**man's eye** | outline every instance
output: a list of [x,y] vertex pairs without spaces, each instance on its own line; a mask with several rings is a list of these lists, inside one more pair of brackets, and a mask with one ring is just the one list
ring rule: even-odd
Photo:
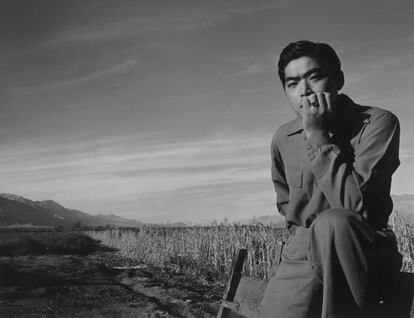
[[289,82],[289,84],[288,82],[286,86],[289,88],[293,88],[297,86],[297,83],[295,82]]
[[310,79],[313,80],[319,80],[323,78],[324,77],[320,74],[315,74],[311,76]]

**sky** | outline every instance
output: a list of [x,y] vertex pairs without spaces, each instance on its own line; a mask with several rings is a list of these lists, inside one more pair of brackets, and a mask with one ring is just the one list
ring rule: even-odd
[[399,117],[401,125],[401,166],[393,178],[392,194],[414,193],[414,124],[414,1],[367,0],[363,1],[317,1],[173,0],[146,1],[108,0],[0,0],[0,192],[18,194],[33,200],[52,199],[69,208],[78,209],[91,214],[109,213],[146,222],[197,222],[228,219],[233,220],[276,214],[275,195],[270,176],[270,141],[276,128],[295,117],[288,104],[277,76],[276,63],[281,50],[290,42],[305,39],[329,43],[339,54],[346,81],[343,91],[359,104],[378,106],[390,110]]

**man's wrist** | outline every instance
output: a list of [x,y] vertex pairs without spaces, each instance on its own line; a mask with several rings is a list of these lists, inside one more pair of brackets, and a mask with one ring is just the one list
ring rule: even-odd
[[329,134],[327,130],[316,130],[307,138],[305,138],[305,150],[306,154],[310,161],[312,167],[312,171],[318,180],[321,180],[327,171],[332,158],[330,154],[333,153],[339,153],[335,150],[336,146],[332,144]]
[[313,136],[312,138],[322,138],[327,137],[329,141],[329,135],[328,130],[320,128],[318,129],[312,129],[310,130],[304,129],[304,133],[305,137],[307,140]]
[[324,129],[319,129],[311,131],[309,135],[308,136],[305,130],[305,135],[306,147],[308,152],[313,152],[319,148],[323,145],[328,144],[330,143],[330,139],[328,131]]

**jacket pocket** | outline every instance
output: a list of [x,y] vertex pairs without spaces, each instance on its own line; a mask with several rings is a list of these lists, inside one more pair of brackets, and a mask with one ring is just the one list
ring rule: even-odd
[[286,176],[289,187],[296,188],[302,188],[303,184],[303,173],[301,169],[297,168],[290,168],[288,167],[286,171]]

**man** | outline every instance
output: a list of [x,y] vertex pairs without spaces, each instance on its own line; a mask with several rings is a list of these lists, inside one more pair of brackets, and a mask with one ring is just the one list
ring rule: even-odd
[[[379,292],[378,275],[384,268],[388,269],[388,274],[399,270],[400,261],[393,233],[385,229],[393,206],[390,195],[391,177],[399,165],[399,121],[393,114],[380,108],[356,105],[349,97],[338,93],[344,85],[344,77],[338,56],[328,44],[300,41],[288,45],[282,52],[278,63],[279,75],[287,98],[297,118],[276,130],[271,146],[272,164],[272,177],[277,195],[277,206],[291,234],[283,249],[278,270],[269,283],[260,307],[260,317],[354,317],[359,314],[363,315],[370,306],[377,301]],[[379,247],[380,237],[391,237],[387,258],[391,263],[383,266],[384,260],[380,261],[384,249]]]

